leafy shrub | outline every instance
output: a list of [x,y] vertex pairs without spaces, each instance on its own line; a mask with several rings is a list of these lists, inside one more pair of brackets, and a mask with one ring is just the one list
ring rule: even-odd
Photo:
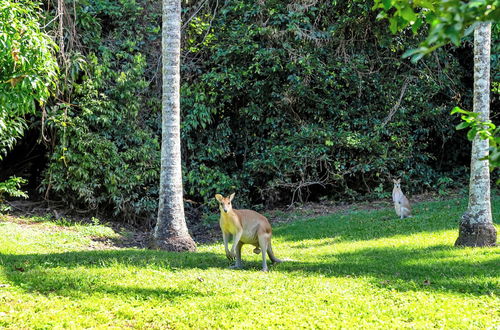
[[[379,195],[381,182],[389,190],[391,176],[402,176],[412,193],[432,189],[443,173],[455,170],[467,161],[455,158],[466,144],[456,147],[456,141],[463,141],[463,137],[454,132],[449,110],[457,101],[469,102],[468,98],[460,99],[461,95],[469,95],[459,78],[467,75],[452,52],[443,51],[415,66],[400,58],[402,53],[418,41],[409,36],[403,38],[388,36],[383,25],[375,22],[368,1],[317,3],[308,5],[296,1],[288,5],[282,2],[262,3],[247,1],[239,1],[228,4],[212,18],[211,43],[193,54],[186,50],[186,58],[195,58],[184,65],[184,76],[189,77],[183,86],[182,108],[184,112],[183,140],[185,144],[188,171],[186,183],[189,194],[199,193],[207,201],[217,189],[236,189],[253,203],[263,200],[283,202],[322,195],[338,198],[358,198],[362,194]],[[445,150],[453,144],[457,154],[447,156]]]
[[39,22],[39,3],[25,0],[20,1],[4,0],[0,4],[0,160],[9,149],[13,147],[17,139],[22,136],[26,125],[24,115],[35,112],[35,99],[42,105],[47,101],[50,94],[50,88],[54,86],[58,69],[55,57],[53,53],[56,46],[51,39],[42,29]]
[[[51,157],[51,161],[46,172],[45,187],[75,206],[94,209],[107,205],[112,206],[113,213],[134,221],[149,220],[149,215],[155,212],[157,196],[155,187],[159,177],[159,143],[157,138],[148,131],[142,128],[138,120],[140,105],[138,100],[133,101],[133,96],[146,87],[142,78],[144,67],[143,57],[138,54],[123,72],[114,72],[105,64],[99,64],[95,56],[89,56],[92,68],[76,90],[78,108],[68,108],[65,114],[57,110],[49,115],[48,125],[60,125],[64,127],[59,133],[61,143],[57,145]],[[99,92],[99,82],[105,79],[100,75],[105,75],[106,79],[114,79],[113,94],[106,95]]]
[[[293,2],[237,0],[220,4],[195,1],[184,7],[184,29],[181,98],[184,184],[187,198],[204,203],[212,201],[215,193],[237,192],[239,204],[281,203],[322,197],[357,199],[365,196],[380,197],[391,188],[390,177],[401,175],[410,194],[433,189],[441,177],[458,178],[465,173],[469,151],[464,137],[453,129],[457,122],[449,118],[449,109],[458,103],[466,107],[471,104],[468,86],[471,72],[458,61],[464,49],[445,48],[415,66],[400,58],[402,53],[419,42],[414,36],[388,36],[384,23],[376,22],[370,1]],[[76,7],[78,32],[87,65],[73,82],[72,106],[54,105],[49,112],[48,125],[56,131],[56,142],[44,180],[44,189],[75,206],[110,211],[124,219],[142,223],[154,219],[158,192],[161,88],[160,57],[160,2],[124,0],[118,2],[95,0],[80,2]]]
[[0,211],[6,211],[10,209],[9,205],[4,205],[5,199],[5,195],[12,197],[16,197],[29,198],[25,191],[21,190],[21,186],[27,182],[24,178],[13,176],[3,182],[0,182]]

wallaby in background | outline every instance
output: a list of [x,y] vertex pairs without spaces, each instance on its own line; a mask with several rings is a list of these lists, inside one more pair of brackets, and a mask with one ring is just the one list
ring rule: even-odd
[[394,186],[393,190],[392,195],[393,200],[396,213],[401,219],[412,216],[411,215],[411,209],[409,201],[403,193],[401,189],[400,181],[402,180],[398,179],[397,180],[393,180]]
[[[254,211],[245,209],[239,210],[233,209],[231,203],[234,197],[235,192],[228,197],[224,197],[217,193],[215,197],[219,203],[219,208],[221,213],[220,218],[220,226],[222,231],[226,255],[229,260],[237,259],[234,268],[242,268],[241,253],[242,244],[250,244],[256,247],[253,252],[257,254],[262,252],[262,271],[268,271],[266,260],[266,251],[273,263],[279,263],[283,261],[274,256],[271,244],[272,229],[268,219],[262,215]],[[234,240],[231,252],[228,248],[229,237],[232,235]]]

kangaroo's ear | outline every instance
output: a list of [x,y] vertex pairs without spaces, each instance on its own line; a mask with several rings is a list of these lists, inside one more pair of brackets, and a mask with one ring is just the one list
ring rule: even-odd
[[215,197],[219,202],[222,202],[223,198],[223,196],[219,194],[216,194]]
[[232,193],[229,197],[229,198],[230,203],[233,199],[235,195],[235,193]]
[[394,179],[392,180],[395,185],[397,182],[397,181],[398,180]]

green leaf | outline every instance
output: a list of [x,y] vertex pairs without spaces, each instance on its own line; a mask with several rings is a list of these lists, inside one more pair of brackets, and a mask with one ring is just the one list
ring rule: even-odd
[[398,30],[398,23],[397,18],[392,17],[392,18],[389,19],[390,25],[389,27],[392,34],[396,34]]
[[392,6],[392,0],[383,0],[382,3],[383,1],[383,5],[385,10],[389,10]]
[[464,34],[463,32],[464,37],[470,35],[474,30],[477,24],[478,23],[475,23],[473,24],[467,28],[465,29]]
[[456,126],[456,130],[460,130],[471,126],[471,124],[467,122],[464,122],[460,123],[460,124]]
[[421,18],[417,18],[417,19],[413,25],[412,26],[412,31],[415,35],[417,33],[420,28],[423,24],[423,20]]
[[459,46],[461,42],[461,38],[457,31],[455,30],[454,30],[450,32],[449,31],[448,35],[450,39],[455,46]]
[[376,18],[377,20],[381,20],[382,19],[387,18],[387,13],[384,11],[380,11]]
[[477,129],[475,128],[471,128],[467,134],[467,138],[471,141],[474,139],[477,133]]
[[421,52],[416,54],[412,57],[411,61],[412,63],[416,63],[417,62],[426,55],[426,52]]
[[434,11],[434,4],[433,6],[432,1],[426,0],[414,0],[414,3],[416,7],[424,8],[429,9]]
[[452,109],[451,114],[453,114],[460,113],[469,115],[471,112],[464,110],[457,106]]
[[405,6],[401,12],[401,15],[406,21],[411,22],[415,22],[416,18],[417,19],[416,15],[412,9],[411,7],[407,6],[406,8]]
[[406,58],[414,55],[421,52],[422,51],[421,46],[420,48],[412,49],[410,49],[404,52],[402,56],[404,58]]

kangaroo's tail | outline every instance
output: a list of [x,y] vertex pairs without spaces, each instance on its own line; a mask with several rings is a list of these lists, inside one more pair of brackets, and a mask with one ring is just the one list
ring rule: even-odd
[[284,261],[282,260],[281,260],[275,257],[275,256],[272,249],[271,240],[269,239],[267,250],[267,253],[269,257],[273,263],[280,263]]

